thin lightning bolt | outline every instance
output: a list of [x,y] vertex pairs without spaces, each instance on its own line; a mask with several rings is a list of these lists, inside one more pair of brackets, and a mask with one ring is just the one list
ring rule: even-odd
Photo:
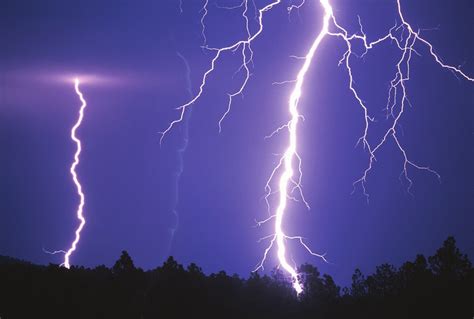
[[[410,63],[414,53],[419,55],[414,46],[418,43],[427,47],[431,56],[439,66],[473,83],[473,78],[465,74],[461,69],[444,63],[436,53],[432,45],[420,35],[420,31],[415,32],[403,16],[400,0],[396,1],[400,24],[395,24],[386,35],[371,42],[368,41],[359,17],[360,32],[351,34],[338,23],[329,0],[318,0],[324,11],[322,28],[304,57],[295,57],[302,60],[303,64],[294,80],[279,82],[295,84],[288,101],[289,122],[276,129],[267,138],[287,130],[289,138],[287,146],[277,165],[272,171],[265,187],[266,193],[265,198],[270,215],[267,219],[257,222],[258,226],[270,221],[274,221],[274,233],[259,240],[270,240],[270,244],[265,250],[261,261],[255,270],[262,269],[269,252],[276,243],[277,255],[280,265],[291,277],[294,289],[299,295],[303,290],[296,267],[288,263],[286,240],[296,240],[311,254],[327,261],[324,255],[313,253],[301,236],[290,236],[285,234],[283,223],[288,200],[298,200],[293,194],[296,190],[302,202],[309,208],[302,191],[302,161],[297,151],[297,134],[298,124],[302,116],[298,111],[299,102],[303,92],[305,77],[321,43],[328,36],[343,39],[347,49],[338,63],[346,68],[348,76],[348,87],[362,111],[365,123],[363,133],[356,144],[361,144],[368,153],[369,162],[361,177],[352,186],[360,185],[368,201],[369,195],[366,189],[366,180],[376,160],[376,154],[391,138],[404,158],[401,175],[408,181],[408,193],[413,183],[408,174],[409,167],[429,172],[440,178],[439,174],[431,168],[417,164],[410,159],[397,134],[397,128],[408,101],[406,82],[410,80]],[[361,42],[365,49],[364,56],[379,44],[390,40],[402,54],[396,65],[396,72],[390,84],[386,108],[387,119],[392,118],[391,125],[378,142],[371,145],[368,140],[369,130],[375,118],[369,115],[369,110],[356,88],[350,59],[356,55],[351,48],[355,40]],[[203,75],[198,93],[188,102],[178,107],[181,115],[162,132],[160,143],[168,132],[177,124],[183,122],[186,110],[200,98],[206,86],[208,78],[214,71],[217,63],[225,53],[233,53],[240,50],[242,63],[237,72],[244,71],[245,77],[238,89],[232,93],[228,93],[229,101],[225,112],[219,121],[219,132],[222,128],[221,123],[229,113],[235,96],[242,94],[250,79],[250,68],[253,57],[252,43],[264,31],[263,18],[264,14],[280,4],[281,0],[274,1],[257,11],[258,30],[252,34],[249,27],[248,8],[248,0],[243,0],[239,6],[229,7],[227,9],[243,8],[242,16],[245,22],[247,37],[232,44],[219,48],[210,47],[206,44],[204,20],[207,14],[208,1],[206,0],[202,9],[204,13],[201,20],[205,48],[215,53],[209,68]],[[273,214],[269,201],[269,197],[278,193],[278,205]],[[299,4],[292,4],[287,8],[290,15],[292,10],[302,8],[306,1],[302,0]],[[278,190],[273,191],[271,185],[276,178]]]
[[205,0],[205,2],[201,10],[203,13],[201,17],[200,24],[201,22],[201,33],[203,41],[203,45],[204,47],[207,43],[207,40],[205,32],[206,25],[205,24],[205,19],[208,13],[208,6],[209,0]]
[[75,142],[76,146],[76,151],[74,155],[74,160],[70,168],[70,173],[77,190],[77,194],[79,198],[79,204],[77,208],[76,215],[80,223],[75,232],[75,237],[69,249],[65,251],[64,258],[63,266],[69,269],[70,267],[70,257],[76,249],[80,239],[81,232],[85,225],[86,221],[83,214],[83,208],[85,204],[85,196],[83,192],[82,187],[77,175],[76,169],[80,161],[80,156],[82,149],[81,140],[77,137],[76,133],[77,129],[81,126],[83,119],[84,115],[84,111],[87,105],[82,93],[79,88],[80,82],[79,78],[75,78],[74,83],[75,91],[79,98],[82,103],[79,110],[79,115],[77,120],[73,127],[72,126],[70,137]]
[[[184,161],[183,157],[188,145],[189,137],[189,121],[191,117],[192,113],[192,109],[189,109],[183,118],[182,133],[182,145],[178,147],[176,151],[178,162],[178,167],[175,176],[174,186],[175,190],[175,195],[172,212],[175,217],[175,225],[170,229],[171,234],[170,245],[168,250],[170,250],[175,233],[179,226],[179,215],[177,211],[177,206],[179,199],[179,184],[181,176],[183,172],[184,166]],[[184,56],[181,53],[177,52],[177,56],[182,60],[186,70],[186,89],[188,94],[192,99],[193,95],[191,79],[191,70],[188,62]]]

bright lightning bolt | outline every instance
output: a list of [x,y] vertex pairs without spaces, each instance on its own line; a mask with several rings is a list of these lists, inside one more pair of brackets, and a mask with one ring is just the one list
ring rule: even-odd
[[81,105],[78,113],[79,115],[77,120],[71,130],[70,136],[76,145],[76,151],[74,155],[74,160],[70,168],[70,173],[76,188],[79,199],[79,204],[76,211],[77,218],[80,222],[75,232],[75,237],[68,250],[66,251],[58,251],[52,253],[63,252],[64,254],[64,259],[63,266],[69,269],[70,267],[70,258],[72,254],[76,249],[80,239],[81,232],[85,225],[86,221],[83,214],[83,210],[85,203],[85,196],[83,192],[82,187],[77,175],[76,169],[80,162],[80,156],[82,149],[81,140],[77,137],[76,132],[82,123],[84,115],[84,111],[87,105],[82,93],[79,88],[80,82],[79,78],[75,78],[74,83],[75,91],[81,101]]
[[[298,123],[301,117],[298,111],[298,106],[302,93],[302,89],[306,74],[313,60],[314,55],[324,37],[328,34],[329,22],[332,15],[332,9],[327,1],[322,0],[321,3],[325,9],[325,13],[323,21],[323,27],[321,31],[314,41],[311,47],[305,57],[303,65],[296,78],[295,86],[290,96],[288,103],[288,108],[291,118],[289,122],[284,127],[289,131],[289,142],[286,150],[278,165],[273,171],[267,184],[267,199],[271,192],[270,183],[277,171],[283,167],[283,171],[280,176],[278,185],[279,203],[275,213],[271,218],[275,219],[274,228],[274,234],[270,245],[265,252],[264,257],[257,269],[262,267],[269,249],[273,246],[275,241],[277,245],[277,256],[280,264],[286,272],[290,274],[293,282],[293,286],[297,293],[301,293],[303,289],[301,283],[299,282],[297,270],[289,264],[286,255],[285,239],[298,239],[300,242],[311,254],[319,256],[325,260],[324,255],[314,254],[303,241],[302,237],[296,236],[287,236],[283,229],[283,218],[285,214],[288,199],[291,198],[291,193],[288,192],[290,183],[294,185],[293,190],[298,188],[302,196],[301,183],[301,160],[297,152],[297,131]],[[299,181],[294,180],[294,159],[297,158],[299,165]],[[303,196],[302,197],[304,202],[307,204]]]
[[[469,81],[474,82],[473,78],[468,76],[460,69],[444,63],[436,53],[432,45],[410,26],[403,16],[400,0],[397,0],[398,14],[401,24],[397,24],[384,36],[369,43],[359,18],[360,33],[351,34],[338,23],[329,0],[318,0],[324,11],[322,28],[315,38],[305,57],[298,58],[304,61],[294,80],[279,83],[295,83],[288,101],[288,110],[290,117],[288,123],[276,129],[269,137],[286,130],[289,136],[288,143],[278,164],[272,171],[265,187],[267,193],[265,197],[269,211],[271,212],[269,197],[277,192],[280,197],[274,214],[257,224],[261,225],[274,220],[274,234],[265,237],[260,240],[270,239],[270,243],[264,252],[263,257],[256,270],[262,268],[268,254],[276,242],[277,254],[280,265],[291,277],[294,289],[299,294],[303,290],[296,267],[290,265],[287,258],[286,240],[297,240],[309,253],[326,261],[325,256],[312,252],[301,236],[290,236],[285,233],[283,223],[288,200],[298,200],[293,195],[294,191],[298,191],[300,198],[309,209],[309,206],[303,195],[301,184],[302,176],[301,159],[297,151],[297,134],[298,124],[302,116],[298,111],[299,102],[302,95],[305,77],[321,43],[328,36],[339,38],[343,40],[347,48],[338,65],[344,65],[347,71],[349,80],[348,87],[363,112],[365,125],[362,136],[358,140],[368,152],[368,165],[362,176],[354,182],[354,188],[360,184],[368,201],[369,196],[366,190],[366,180],[374,164],[378,150],[391,138],[404,158],[402,174],[408,182],[408,193],[413,183],[408,174],[408,168],[411,167],[429,172],[440,178],[439,174],[431,168],[417,164],[410,159],[397,134],[397,127],[408,102],[406,82],[410,79],[410,64],[413,53],[419,54],[414,47],[417,43],[427,46],[430,53],[438,65]],[[388,117],[393,119],[389,128],[378,143],[370,144],[368,140],[369,128],[374,119],[369,114],[368,108],[356,88],[350,59],[357,55],[352,51],[353,41],[360,41],[365,49],[364,55],[379,44],[390,40],[402,54],[397,62],[395,75],[390,84],[386,109]],[[160,144],[164,137],[175,125],[184,121],[186,110],[200,98],[207,83],[208,78],[214,71],[217,63],[225,53],[233,53],[240,50],[242,63],[237,72],[244,71],[245,77],[238,89],[232,93],[228,93],[228,106],[218,123],[220,132],[222,122],[230,111],[234,97],[242,93],[250,79],[250,66],[254,53],[250,45],[264,31],[263,18],[264,14],[279,4],[281,0],[274,1],[259,10],[256,18],[258,25],[257,31],[251,35],[249,26],[248,9],[248,0],[243,0],[239,6],[225,8],[228,9],[243,8],[242,16],[245,22],[247,37],[228,46],[218,48],[208,47],[206,43],[204,19],[208,13],[208,0],[206,0],[202,10],[201,25],[205,48],[215,53],[210,66],[204,74],[197,94],[188,102],[178,107],[180,114],[179,118],[171,122],[162,133]],[[288,6],[288,12],[303,7],[305,0],[299,4]],[[271,183],[277,178],[278,190],[272,191]]]

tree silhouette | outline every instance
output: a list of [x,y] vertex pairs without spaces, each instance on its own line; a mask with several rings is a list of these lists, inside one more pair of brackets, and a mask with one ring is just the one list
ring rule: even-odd
[[128,252],[124,250],[121,254],[120,258],[115,263],[112,269],[113,273],[117,275],[120,275],[126,273],[130,273],[136,270],[132,259],[128,253]]
[[350,294],[354,297],[359,298],[367,295],[367,287],[366,280],[359,268],[357,268],[352,276],[352,282],[350,290]]
[[428,259],[431,269],[435,275],[443,277],[449,277],[452,279],[459,279],[464,278],[469,275],[472,268],[472,265],[467,256],[467,255],[461,253],[456,246],[456,242],[454,237],[449,236],[444,242],[442,247],[437,250],[436,254]]
[[377,297],[382,297],[393,296],[399,293],[399,275],[395,267],[392,265],[386,263],[376,267],[376,272],[372,275],[367,277],[366,281],[368,292],[371,295]]
[[0,318],[7,318],[152,318],[236,318],[281,319],[286,318],[311,319],[315,318],[332,319],[362,318],[366,319],[435,318],[471,318],[473,314],[474,296],[474,271],[468,257],[457,249],[455,239],[449,236],[433,256],[427,258],[418,254],[415,259],[404,263],[398,268],[389,264],[383,264],[375,268],[375,272],[366,276],[357,268],[354,273],[350,287],[344,289],[343,295],[331,276],[321,273],[314,265],[302,264],[298,269],[304,289],[303,293],[297,296],[288,277],[277,267],[268,275],[252,272],[247,279],[221,271],[213,274],[206,275],[199,266],[193,263],[185,268],[170,256],[160,267],[147,271],[136,268],[129,254],[124,250],[111,269],[103,265],[90,269],[79,267],[64,268],[57,265],[41,266],[0,256]]

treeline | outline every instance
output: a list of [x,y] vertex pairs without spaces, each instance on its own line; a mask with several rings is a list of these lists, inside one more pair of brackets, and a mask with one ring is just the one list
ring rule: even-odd
[[398,269],[388,263],[377,266],[373,274],[365,276],[357,268],[354,273],[351,286],[341,289],[328,274],[321,275],[315,265],[305,264],[298,268],[305,291],[297,297],[285,275],[278,270],[263,276],[253,272],[247,279],[221,272],[207,276],[195,263],[184,268],[171,257],[160,267],[147,271],[135,267],[131,257],[124,251],[113,267],[99,266],[93,269],[73,267],[69,270],[55,265],[39,266],[5,257],[0,257],[0,317],[4,319],[25,318],[235,318],[243,319],[286,318],[378,318],[442,318],[451,319],[474,318],[474,270],[467,256],[461,253],[456,246],[454,238],[449,237],[433,256],[426,258],[419,254],[414,261],[406,262]]

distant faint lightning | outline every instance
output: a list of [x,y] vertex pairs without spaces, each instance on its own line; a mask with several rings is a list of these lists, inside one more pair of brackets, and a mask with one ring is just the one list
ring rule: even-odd
[[205,2],[201,10],[203,13],[201,17],[200,24],[201,22],[201,33],[203,41],[203,45],[204,47],[207,43],[207,40],[205,32],[205,27],[206,29],[205,23],[205,19],[208,13],[208,6],[209,0],[205,0]]
[[[177,148],[176,152],[178,163],[178,167],[175,173],[174,188],[175,192],[174,193],[175,198],[174,199],[172,211],[175,218],[175,225],[171,229],[170,249],[171,247],[175,232],[176,232],[179,226],[179,215],[177,211],[177,206],[179,199],[179,185],[181,176],[183,172],[184,166],[184,161],[183,157],[188,145],[189,137],[189,120],[192,113],[192,109],[189,109],[183,117],[182,128],[182,139],[179,141],[183,144]],[[186,79],[186,90],[189,96],[189,99],[193,97],[192,85],[191,80],[191,70],[188,62],[186,59],[181,53],[177,52],[177,56],[182,60],[185,67],[186,73],[185,77]]]
[[[402,13],[400,0],[397,0],[398,14],[401,24],[397,24],[384,36],[371,42],[368,41],[359,18],[360,33],[351,34],[338,24],[329,0],[319,0],[324,12],[322,29],[316,37],[305,57],[297,57],[304,61],[295,79],[278,83],[294,83],[294,88],[288,100],[289,121],[274,131],[268,138],[287,129],[289,137],[287,146],[277,165],[272,171],[266,185],[266,200],[270,216],[257,224],[259,226],[274,219],[274,233],[261,239],[270,239],[270,245],[265,249],[263,257],[256,270],[262,268],[268,254],[276,242],[278,262],[291,277],[294,288],[298,294],[304,290],[298,276],[297,269],[289,264],[286,254],[286,240],[296,240],[311,254],[326,260],[324,255],[314,253],[304,242],[302,237],[285,235],[283,224],[288,199],[297,200],[292,194],[296,190],[304,204],[309,208],[302,191],[301,184],[302,178],[301,159],[297,151],[297,131],[299,120],[303,116],[297,111],[306,75],[322,40],[327,36],[341,38],[348,47],[338,64],[344,65],[347,71],[349,80],[348,87],[362,110],[364,118],[364,131],[358,142],[367,150],[369,159],[368,166],[361,177],[354,182],[354,187],[360,184],[368,201],[369,196],[365,187],[367,177],[373,166],[377,152],[391,137],[404,158],[402,174],[408,182],[408,193],[413,183],[408,174],[408,167],[427,171],[440,178],[439,174],[427,166],[421,166],[410,160],[398,137],[396,128],[408,102],[406,84],[410,77],[410,63],[413,53],[419,54],[414,47],[417,42],[427,46],[431,55],[440,66],[469,81],[474,82],[473,78],[468,76],[458,68],[445,64],[434,51],[433,46],[409,25]],[[369,126],[374,120],[356,87],[351,66],[351,57],[356,55],[352,49],[352,41],[360,41],[365,49],[363,56],[380,43],[390,40],[402,54],[396,65],[396,73],[390,84],[386,109],[388,117],[393,119],[389,128],[378,143],[373,145],[368,142]],[[282,2],[280,0],[274,1],[259,10],[257,16],[258,30],[252,35],[250,31],[247,13],[249,0],[243,0],[240,5],[227,9],[243,8],[242,16],[245,22],[247,38],[221,48],[203,47],[215,53],[210,68],[204,73],[197,95],[188,102],[178,107],[180,114],[179,118],[171,122],[161,135],[160,143],[168,132],[178,123],[183,122],[186,110],[201,97],[209,76],[215,69],[217,61],[226,53],[241,50],[242,63],[238,71],[244,70],[245,77],[238,89],[230,95],[227,109],[219,122],[219,132],[223,120],[231,110],[232,98],[242,93],[250,78],[249,65],[252,61],[253,55],[251,44],[263,31],[263,14]],[[275,193],[279,193],[279,203],[273,214],[268,198]],[[204,13],[201,20],[203,37],[206,44],[204,18],[206,17],[208,1],[206,0],[203,9]],[[301,9],[306,0],[302,0],[299,4],[287,7],[290,14],[293,9]],[[278,182],[278,190],[273,191],[271,185],[276,178]]]

